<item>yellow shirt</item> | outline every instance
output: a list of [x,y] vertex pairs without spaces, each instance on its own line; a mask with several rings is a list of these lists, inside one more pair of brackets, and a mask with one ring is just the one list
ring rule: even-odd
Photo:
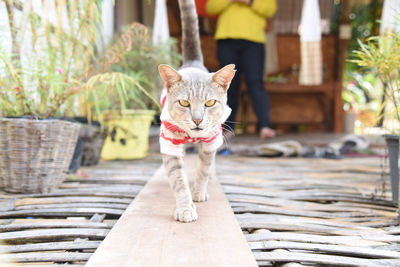
[[215,39],[219,40],[222,39],[241,39],[261,43],[266,43],[265,31],[266,23],[266,18],[271,17],[275,14],[277,6],[276,4],[276,0],[254,0],[250,6],[243,3],[236,2],[232,2],[229,0],[208,0],[206,6],[207,13],[211,15],[219,15],[217,23],[217,27],[215,35]]

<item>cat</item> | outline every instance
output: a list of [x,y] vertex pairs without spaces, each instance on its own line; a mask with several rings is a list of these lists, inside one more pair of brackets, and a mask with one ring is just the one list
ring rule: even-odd
[[[194,0],[179,0],[182,28],[182,44],[183,64],[178,71],[164,63],[159,66],[159,72],[165,86],[161,100],[162,107],[160,134],[160,150],[168,179],[175,196],[176,203],[174,214],[174,219],[181,222],[192,222],[197,220],[198,216],[194,202],[203,202],[208,200],[207,187],[214,164],[216,152],[223,142],[222,125],[228,117],[231,111],[227,104],[227,91],[236,71],[233,64],[228,65],[213,73],[209,73],[204,65],[200,42],[198,20]],[[199,164],[192,190],[190,190],[188,180],[184,170],[184,144],[187,142],[199,144]]]

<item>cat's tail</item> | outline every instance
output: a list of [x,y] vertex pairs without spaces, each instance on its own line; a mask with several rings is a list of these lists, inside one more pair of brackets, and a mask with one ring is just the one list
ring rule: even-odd
[[201,48],[199,33],[199,29],[198,18],[197,14],[194,0],[178,0],[179,5],[180,9],[181,22],[182,26],[182,45],[183,63],[183,67],[191,66],[204,68],[203,59]]

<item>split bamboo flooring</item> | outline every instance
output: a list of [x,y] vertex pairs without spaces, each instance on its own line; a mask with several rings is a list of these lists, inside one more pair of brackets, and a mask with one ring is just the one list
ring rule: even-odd
[[161,162],[159,158],[149,158],[145,160],[106,162],[94,167],[84,168],[84,172],[91,177],[84,177],[66,180],[59,189],[47,194],[10,194],[0,191],[0,266],[66,266],[73,267],[84,266],[94,252],[127,207],[141,190],[159,166]]
[[218,159],[218,174],[228,199],[257,261],[260,266],[400,266],[400,230],[397,210],[391,202],[390,184],[382,166],[383,161],[378,158],[355,158],[338,160],[290,158],[278,159],[256,158],[240,158],[229,157]]

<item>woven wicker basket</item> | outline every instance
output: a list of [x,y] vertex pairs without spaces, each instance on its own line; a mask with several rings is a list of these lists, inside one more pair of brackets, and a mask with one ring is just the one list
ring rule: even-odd
[[58,187],[65,178],[75,147],[80,128],[79,124],[58,120],[40,120],[0,118],[0,185],[5,191],[23,193],[40,193],[49,192]]

